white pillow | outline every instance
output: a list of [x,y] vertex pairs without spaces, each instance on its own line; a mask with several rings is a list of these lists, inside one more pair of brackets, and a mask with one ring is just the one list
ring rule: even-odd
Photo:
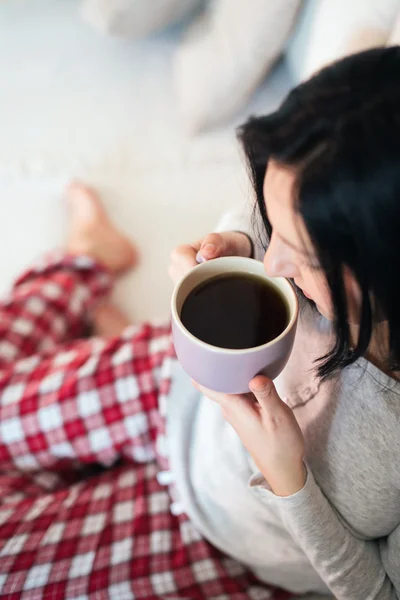
[[389,46],[394,45],[400,45],[400,9],[398,15],[398,16],[390,37],[388,43]]
[[141,38],[174,23],[190,12],[199,4],[202,0],[84,0],[82,7],[82,13],[86,21],[101,31],[126,37]]
[[177,50],[174,62],[174,79],[179,105],[186,129],[193,133],[217,124],[231,116],[243,105],[280,55],[283,50],[302,0],[229,0],[215,0],[209,4],[208,12],[198,18]]
[[296,83],[304,80],[324,66],[346,55],[377,46],[386,45],[393,27],[393,23],[400,8],[400,0],[307,0],[301,13],[295,33],[288,46],[286,57],[292,75]]

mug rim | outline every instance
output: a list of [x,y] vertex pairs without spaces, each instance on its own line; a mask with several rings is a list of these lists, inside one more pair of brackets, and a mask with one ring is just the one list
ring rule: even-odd
[[171,310],[173,322],[189,340],[206,349],[213,352],[218,353],[238,355],[249,354],[263,350],[274,345],[286,336],[296,324],[299,310],[299,302],[293,285],[291,281],[284,277],[270,277],[265,273],[260,276],[272,282],[278,280],[283,281],[288,284],[291,293],[294,299],[294,310],[285,329],[275,338],[264,344],[249,348],[237,349],[232,349],[215,346],[201,340],[192,334],[183,324],[176,308],[178,294],[183,284],[193,271],[197,269],[202,268],[208,263],[221,260],[233,261],[238,259],[260,263],[257,259],[246,257],[227,256],[229,257],[220,257],[198,264],[185,275],[181,279],[175,287],[171,299]]

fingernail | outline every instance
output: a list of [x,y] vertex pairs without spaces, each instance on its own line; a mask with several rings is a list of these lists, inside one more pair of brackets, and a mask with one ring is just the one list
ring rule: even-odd
[[213,255],[216,253],[217,247],[214,245],[216,244],[208,243],[202,248],[202,252],[206,252],[208,254]]
[[196,256],[196,260],[198,263],[202,263],[206,261],[206,259],[201,255],[200,251],[199,251]]

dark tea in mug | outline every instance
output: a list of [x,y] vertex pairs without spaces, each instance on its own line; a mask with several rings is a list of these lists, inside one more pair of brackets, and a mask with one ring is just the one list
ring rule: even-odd
[[286,299],[275,286],[262,277],[252,274],[230,272],[213,277],[201,283],[190,292],[184,301],[180,316],[182,323],[191,334],[202,341],[214,346],[229,349],[244,349],[257,347],[271,341],[280,335],[286,328],[289,322],[289,310]]

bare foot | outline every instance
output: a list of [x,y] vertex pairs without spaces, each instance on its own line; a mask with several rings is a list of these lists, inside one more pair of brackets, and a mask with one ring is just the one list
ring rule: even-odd
[[88,255],[101,262],[114,273],[121,273],[134,265],[137,258],[137,252],[126,236],[119,232],[117,228],[113,225],[101,204],[99,197],[94,190],[77,182],[72,182],[67,189],[67,198],[70,210],[71,223],[67,247],[68,252],[75,255]]
[[123,332],[125,328],[131,324],[127,317],[114,305],[110,303],[106,303],[99,306],[96,310],[93,316],[93,330],[94,334],[104,337],[113,337],[118,336]]

